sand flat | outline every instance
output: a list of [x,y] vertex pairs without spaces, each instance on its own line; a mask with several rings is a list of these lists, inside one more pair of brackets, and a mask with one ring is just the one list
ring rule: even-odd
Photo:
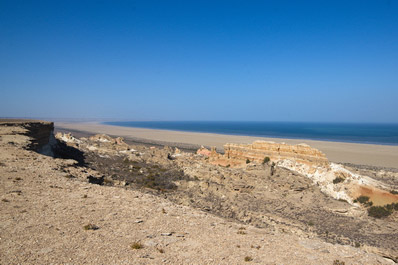
[[355,164],[398,168],[398,146],[336,142],[300,139],[289,139],[231,135],[208,133],[187,132],[166,130],[147,129],[107,125],[102,124],[98,122],[56,122],[55,127],[60,128],[92,133],[100,133],[120,136],[128,138],[143,139],[153,141],[196,145],[215,146],[222,150],[224,143],[251,143],[256,140],[261,140],[279,142],[284,142],[290,144],[294,144],[305,143],[324,152],[330,161],[334,162],[353,163]]

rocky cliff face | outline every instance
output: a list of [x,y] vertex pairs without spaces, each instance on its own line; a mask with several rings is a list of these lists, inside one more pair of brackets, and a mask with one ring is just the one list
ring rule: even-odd
[[214,162],[222,164],[228,163],[231,166],[238,166],[246,163],[246,161],[262,163],[267,156],[272,161],[284,160],[285,159],[296,161],[302,163],[309,164],[326,165],[328,164],[328,160],[324,153],[305,144],[293,145],[289,145],[284,143],[280,143],[261,141],[256,141],[251,144],[228,144],[224,145],[225,155],[216,154],[215,150],[209,151],[203,148],[197,151],[200,154],[207,154]]
[[272,176],[276,167],[284,168],[298,173],[311,179],[314,185],[318,186],[322,192],[338,200],[343,200],[353,205],[360,206],[353,201],[361,195],[369,197],[373,204],[380,206],[398,201],[398,195],[392,194],[388,191],[395,190],[394,185],[389,185],[365,176],[351,172],[341,165],[329,162],[325,155],[320,151],[305,144],[293,145],[262,141],[257,141],[250,144],[228,144],[224,145],[225,154],[223,155],[216,152],[215,147],[210,150],[202,147],[196,153],[205,156],[210,164],[226,167],[249,169],[254,166],[262,163],[267,156],[272,162],[270,169],[270,173]]
[[320,163],[321,164],[327,163],[328,161],[325,155],[320,151],[309,146],[305,144],[293,145],[289,145],[284,143],[280,143],[261,141],[256,141],[251,144],[226,144],[224,147],[225,152],[225,156],[230,159],[246,160],[247,159],[251,161],[259,162],[263,161],[265,157],[269,157],[271,160],[290,159],[302,162]]
[[55,141],[53,134],[54,126],[53,122],[50,122],[35,120],[7,119],[2,119],[0,122],[0,126],[11,127],[21,127],[25,129],[24,135],[28,136],[30,139],[30,144],[27,145],[28,149],[36,151],[42,153],[52,155],[51,146]]

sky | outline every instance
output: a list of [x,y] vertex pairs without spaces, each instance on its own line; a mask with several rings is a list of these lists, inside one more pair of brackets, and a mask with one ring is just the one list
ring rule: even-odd
[[356,1],[215,1],[154,1],[150,0],[134,1],[44,1],[0,0],[0,117],[14,117],[132,120],[171,120],[276,121],[390,123],[398,123],[398,0]]

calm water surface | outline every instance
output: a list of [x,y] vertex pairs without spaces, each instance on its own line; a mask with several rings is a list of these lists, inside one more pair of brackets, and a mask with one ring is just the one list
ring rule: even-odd
[[281,138],[300,139],[305,139],[331,141],[346,142],[367,143],[389,145],[398,145],[398,124],[368,124],[334,123],[307,123],[285,122],[232,122],[200,121],[136,121],[132,122],[105,122],[104,124],[130,127],[183,131],[225,134]]

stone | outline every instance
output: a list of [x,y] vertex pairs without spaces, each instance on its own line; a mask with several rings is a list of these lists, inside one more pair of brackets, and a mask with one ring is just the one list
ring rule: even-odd
[[320,163],[328,163],[328,159],[327,159],[325,154],[320,151],[305,144],[294,145],[290,145],[282,143],[281,144],[272,142],[262,141],[256,141],[251,144],[228,144],[224,145],[225,152],[224,157],[227,157],[229,159],[235,159],[244,160],[248,159],[251,161],[259,162],[263,162],[265,157],[269,157],[271,161],[275,160],[288,159],[305,162]]
[[196,153],[200,155],[209,156],[213,153],[212,152],[203,146],[201,146],[197,151]]
[[217,153],[215,147],[210,150],[203,147],[197,150],[197,154],[201,154],[210,157],[210,162],[213,164],[230,167],[246,165],[250,167],[251,162],[262,163],[266,157],[269,157],[271,161],[277,161],[287,159],[306,164],[326,165],[329,163],[325,154],[320,151],[305,144],[291,145],[283,143],[279,143],[263,141],[256,141],[251,144],[240,144],[228,143],[224,145],[224,155]]

